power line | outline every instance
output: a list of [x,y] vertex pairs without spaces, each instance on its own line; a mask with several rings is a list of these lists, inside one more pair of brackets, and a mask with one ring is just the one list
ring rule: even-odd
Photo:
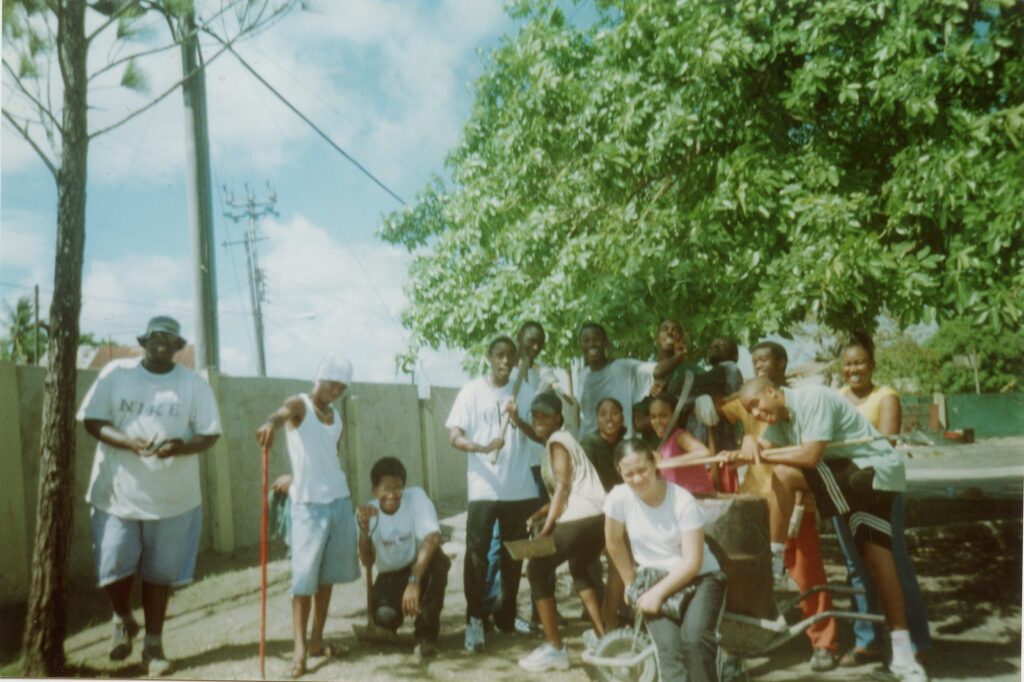
[[[330,108],[352,132],[399,164],[407,172],[416,176],[425,184],[429,183],[429,178],[410,166],[405,158],[398,156],[362,131],[358,125],[347,118],[347,114],[338,107],[332,99],[325,98],[323,104]],[[321,94],[314,89],[297,78],[292,69],[287,68],[253,42],[248,45],[261,55],[262,59],[274,65],[289,79],[298,86],[314,97],[321,98]]]
[[283,103],[287,107],[297,115],[331,146],[351,163],[367,177],[398,202],[404,206],[406,202],[351,155],[340,146],[308,117],[303,113],[266,80],[236,52],[230,44],[224,41],[213,32],[206,31],[229,50],[243,67]]

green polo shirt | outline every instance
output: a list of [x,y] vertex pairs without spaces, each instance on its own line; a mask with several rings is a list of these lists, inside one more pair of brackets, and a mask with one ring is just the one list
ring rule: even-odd
[[871,467],[876,471],[873,486],[876,490],[900,492],[906,489],[905,468],[901,457],[892,446],[858,410],[835,390],[822,386],[807,386],[798,388],[782,388],[789,419],[768,426],[763,435],[767,441],[780,445],[801,444],[811,441],[837,442],[868,437],[879,438],[871,442],[855,445],[827,448],[824,453],[824,459],[849,459],[861,469]]

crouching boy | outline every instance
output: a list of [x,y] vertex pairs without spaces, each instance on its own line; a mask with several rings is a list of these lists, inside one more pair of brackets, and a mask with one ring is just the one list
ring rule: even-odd
[[422,658],[435,655],[450,561],[440,549],[441,541],[439,525],[435,507],[421,487],[405,488],[407,475],[404,465],[395,457],[384,457],[376,462],[371,469],[371,480],[374,499],[358,510],[360,559],[369,571],[376,562],[378,574],[373,586],[372,618],[379,628],[396,631],[406,616],[414,619],[415,654]]

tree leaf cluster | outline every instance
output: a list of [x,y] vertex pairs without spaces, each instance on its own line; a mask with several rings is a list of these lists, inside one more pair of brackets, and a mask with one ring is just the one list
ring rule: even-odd
[[883,310],[903,325],[925,319],[963,317],[997,332],[1024,324],[1024,87],[1024,7],[1009,0],[976,2],[956,0],[741,0],[669,3],[658,0],[607,0],[593,26],[572,26],[551,1],[519,2],[511,9],[524,23],[490,54],[460,141],[446,161],[451,180],[434,179],[412,205],[386,217],[380,236],[414,251],[403,322],[414,332],[414,343],[481,350],[490,336],[511,331],[524,319],[539,319],[549,331],[548,354],[561,364],[577,353],[576,331],[586,318],[603,322],[623,353],[648,355],[654,328],[662,316],[680,317],[699,345],[720,334],[745,342],[812,318],[835,330],[870,329]]
[[[883,341],[876,352],[875,383],[882,385],[891,385],[899,390],[925,394],[939,392],[948,394],[974,393],[978,387],[984,393],[1024,391],[1024,337],[1009,330],[995,332],[962,319],[944,321],[934,335],[922,343],[905,333]],[[977,369],[977,385],[975,379],[975,365]]]

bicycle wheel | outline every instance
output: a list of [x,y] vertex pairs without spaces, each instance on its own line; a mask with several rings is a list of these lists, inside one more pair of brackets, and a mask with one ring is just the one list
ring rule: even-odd
[[656,682],[659,678],[656,658],[652,641],[645,631],[635,636],[633,628],[620,628],[610,632],[600,639],[594,651],[595,656],[628,660],[635,657],[638,653],[649,650],[649,654],[634,666],[615,666],[595,665],[594,668],[600,680],[604,682]]

